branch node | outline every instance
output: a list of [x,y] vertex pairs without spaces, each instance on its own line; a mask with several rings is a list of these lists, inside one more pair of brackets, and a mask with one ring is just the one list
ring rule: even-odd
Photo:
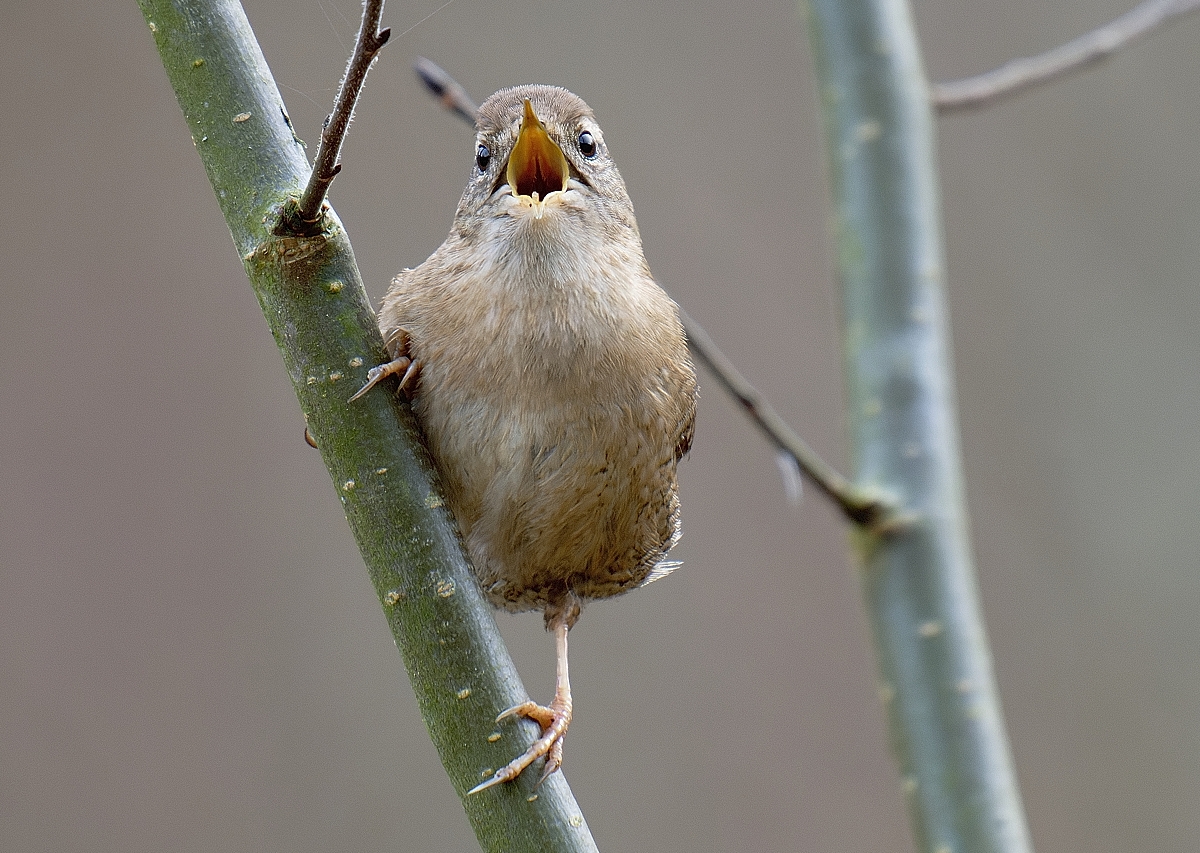
[[323,232],[325,225],[325,212],[329,209],[329,205],[323,201],[315,216],[306,219],[301,212],[300,199],[294,196],[289,196],[280,207],[275,223],[271,229],[271,234],[276,237],[314,237]]
[[854,487],[845,496],[847,501],[839,504],[847,518],[867,534],[879,538],[887,538],[904,532],[914,524],[919,517],[916,513],[903,511],[898,500],[892,495],[867,487]]

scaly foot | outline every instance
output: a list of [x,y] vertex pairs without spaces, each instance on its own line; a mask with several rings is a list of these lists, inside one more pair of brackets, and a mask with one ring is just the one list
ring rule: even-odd
[[514,715],[534,720],[541,727],[541,736],[521,755],[494,773],[492,777],[469,791],[469,795],[517,778],[528,767],[540,757],[545,757],[545,765],[538,786],[561,766],[563,753],[563,738],[572,718],[572,700],[568,672],[568,638],[569,625],[578,615],[578,606],[569,612],[555,613],[549,624],[556,637],[557,678],[554,698],[548,707],[529,701],[504,711],[497,718],[497,723]]

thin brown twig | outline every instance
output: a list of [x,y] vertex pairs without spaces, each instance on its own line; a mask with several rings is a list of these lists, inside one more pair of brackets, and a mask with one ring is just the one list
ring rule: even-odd
[[793,430],[722,352],[704,329],[681,308],[680,315],[686,331],[690,350],[716,380],[741,406],[743,410],[777,449],[793,458],[801,471],[856,524],[881,529],[894,514],[894,507],[880,495],[868,493],[857,487],[830,465]]
[[935,109],[941,114],[982,107],[1035,86],[1046,83],[1104,60],[1159,27],[1181,16],[1200,8],[1200,0],[1147,0],[1136,7],[1106,24],[1044,53],[1035,56],[1015,59],[991,71],[972,77],[932,86],[931,97]]
[[333,112],[326,118],[310,178],[302,196],[294,206],[288,205],[281,217],[281,227],[291,233],[310,233],[319,228],[322,206],[329,187],[341,168],[339,160],[341,148],[368,71],[377,53],[387,42],[390,36],[390,28],[378,29],[385,0],[365,0],[362,20],[355,47],[335,101]]
[[[699,323],[679,309],[691,352],[709,371],[776,448],[794,459],[800,470],[855,523],[880,530],[896,520],[895,508],[882,496],[858,488],[826,462],[792,429],[752,385],[743,377]],[[477,108],[465,91],[445,70],[426,58],[419,58],[415,65],[416,74],[445,107],[469,122],[474,122]]]

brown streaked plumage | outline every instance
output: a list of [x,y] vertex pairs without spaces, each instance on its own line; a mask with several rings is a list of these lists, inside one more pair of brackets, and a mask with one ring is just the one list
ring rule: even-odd
[[543,735],[533,747],[474,790],[512,779],[537,758],[546,755],[544,778],[561,764],[562,738],[571,717],[566,638],[585,601],[624,593],[671,570],[663,557],[680,536],[676,467],[692,441],[697,385],[676,306],[650,276],[630,200],[588,105],[564,88],[524,86],[497,92],[478,110],[476,164],[446,241],[424,264],[398,274],[383,302],[379,322],[394,360],[373,370],[363,393],[386,375],[401,374],[445,486],[446,496],[485,594],[494,605],[511,610],[541,609],[558,645],[558,687],[549,707],[528,702],[503,714],[531,717],[542,725]]

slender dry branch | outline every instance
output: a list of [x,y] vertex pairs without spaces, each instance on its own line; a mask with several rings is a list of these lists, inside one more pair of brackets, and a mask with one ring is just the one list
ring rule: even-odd
[[1200,0],[1147,0],[1138,6],[1108,23],[1056,48],[1036,56],[1015,59],[991,71],[972,77],[932,86],[931,96],[935,109],[941,114],[986,106],[996,101],[1098,63],[1168,22],[1200,8]]
[[717,381],[741,406],[747,415],[779,450],[793,458],[803,473],[855,523],[874,529],[886,526],[895,519],[894,507],[879,494],[869,494],[857,488],[831,466],[794,431],[762,396],[740,373],[701,326],[681,309],[681,317],[686,330],[691,351]]
[[354,49],[336,99],[333,111],[325,121],[312,172],[304,192],[295,207],[288,205],[280,216],[280,226],[285,233],[304,234],[309,235],[319,228],[320,211],[329,187],[341,168],[339,160],[341,147],[353,115],[354,107],[374,58],[390,38],[390,28],[378,29],[385,0],[367,0],[364,5],[363,19]]
[[[857,488],[816,453],[782,418],[721,351],[703,327],[681,309],[681,315],[691,352],[710,372],[777,449],[793,458],[801,471],[855,523],[879,531],[897,523],[893,507],[880,495]],[[416,73],[444,107],[469,122],[474,123],[478,108],[461,85],[446,71],[428,59],[420,56],[414,66]]]

